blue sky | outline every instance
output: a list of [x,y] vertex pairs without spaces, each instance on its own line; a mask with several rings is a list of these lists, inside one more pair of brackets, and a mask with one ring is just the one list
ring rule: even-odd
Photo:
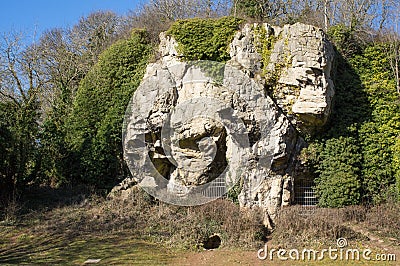
[[45,30],[57,27],[71,26],[77,23],[80,18],[89,14],[94,11],[101,10],[111,10],[120,15],[125,14],[129,11],[136,8],[140,0],[3,0],[0,4],[0,32],[21,31],[27,34],[32,34],[36,29],[36,33],[40,35]]

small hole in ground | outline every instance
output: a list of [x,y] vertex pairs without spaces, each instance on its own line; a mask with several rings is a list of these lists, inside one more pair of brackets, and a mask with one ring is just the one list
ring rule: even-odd
[[206,240],[203,243],[203,248],[206,249],[214,249],[218,248],[221,244],[221,239],[218,235],[214,235],[212,236],[211,236]]

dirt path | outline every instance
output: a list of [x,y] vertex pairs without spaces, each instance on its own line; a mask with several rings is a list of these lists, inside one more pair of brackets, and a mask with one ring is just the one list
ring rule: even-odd
[[318,265],[326,265],[335,266],[339,265],[343,266],[348,265],[354,266],[359,265],[381,265],[400,266],[400,261],[368,261],[362,260],[342,261],[325,259],[321,261],[295,261],[291,260],[283,261],[276,259],[272,261],[268,260],[261,260],[257,258],[257,253],[253,251],[231,251],[215,250],[213,251],[207,251],[192,253],[188,253],[175,259],[167,265],[185,265],[189,266],[196,265],[224,266],[241,265],[256,265],[254,266],[263,265],[291,266],[296,265],[305,265],[309,266]]
[[348,226],[354,231],[361,234],[369,239],[369,241],[364,242],[365,246],[369,247],[373,249],[379,249],[386,253],[395,254],[398,262],[398,265],[400,265],[400,240],[398,239],[381,237],[365,229],[362,225],[363,224],[349,224]]
[[[193,252],[185,253],[174,259],[171,265],[211,265],[215,266],[246,265],[392,265],[396,266],[400,265],[400,240],[392,238],[384,238],[368,231],[359,224],[355,225],[350,225],[346,225],[352,229],[352,230],[365,236],[369,239],[361,242],[363,249],[369,248],[369,249],[373,250],[371,261],[366,261],[361,258],[359,261],[341,261],[326,259],[326,258],[322,261],[295,261],[291,260],[283,261],[276,259],[272,261],[268,260],[260,260],[257,256],[257,250],[252,251],[232,250],[207,250],[200,252]],[[378,261],[374,260],[375,254],[394,254],[397,261]],[[356,248],[356,243],[350,243],[349,248]]]
[[175,260],[172,264],[179,265],[186,265],[190,266],[195,265],[211,265],[220,266],[224,265],[228,266],[233,265],[244,265],[248,266],[255,265],[265,265],[262,261],[257,258],[257,253],[254,251],[239,251],[217,250],[208,250],[201,252],[193,252],[184,254],[183,256]]

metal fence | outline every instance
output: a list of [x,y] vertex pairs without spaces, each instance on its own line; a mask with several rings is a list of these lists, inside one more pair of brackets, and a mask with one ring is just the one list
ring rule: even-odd
[[227,190],[226,191],[227,187],[226,183],[225,178],[224,176],[219,176],[209,184],[208,188],[202,191],[201,194],[206,197],[211,198],[218,198],[222,197],[226,194]]
[[295,196],[294,198],[295,204],[300,205],[306,207],[314,207],[317,205],[318,201],[316,197],[315,192],[313,188],[314,184],[313,179],[309,178],[302,178],[295,181],[295,186],[294,188]]

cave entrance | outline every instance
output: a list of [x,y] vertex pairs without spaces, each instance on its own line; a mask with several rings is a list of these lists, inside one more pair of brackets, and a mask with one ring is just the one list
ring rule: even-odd
[[305,207],[309,207],[311,208],[316,206],[318,202],[318,200],[315,194],[314,186],[315,184],[313,178],[309,177],[301,177],[296,180],[294,189],[295,195],[294,199],[295,203],[296,204]]
[[215,234],[206,239],[203,243],[203,248],[207,250],[214,249],[218,249],[221,244],[221,240],[220,236]]

